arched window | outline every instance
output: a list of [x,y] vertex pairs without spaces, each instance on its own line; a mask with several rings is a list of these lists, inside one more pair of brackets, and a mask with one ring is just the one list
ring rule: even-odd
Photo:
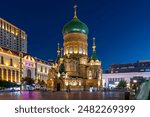
[[83,53],[83,49],[81,45],[79,48],[79,54],[82,54]]
[[83,54],[85,54],[86,53],[84,48],[83,50]]
[[92,79],[92,72],[93,71],[89,70],[89,79]]
[[4,58],[5,57],[1,56],[1,64],[4,64]]
[[43,72],[43,67],[41,65],[41,72]]
[[70,54],[74,53],[73,52],[73,50],[71,46],[70,48]]
[[66,48],[65,54],[68,54],[68,48]]
[[19,82],[19,73],[20,72],[16,71],[16,82]]
[[88,55],[87,49],[84,51],[86,51],[85,54]]
[[11,70],[9,68],[8,73],[8,81],[11,81]]
[[47,68],[45,66],[45,73],[47,73]]
[[10,62],[10,66],[13,66],[13,61],[11,57]]
[[4,69],[3,72],[3,79],[6,80],[6,69]]
[[13,83],[15,80],[15,71],[13,69],[12,74]]
[[74,53],[77,54],[78,52],[78,47],[76,45],[74,48]]
[[31,70],[29,68],[27,71],[27,77],[31,78],[32,74],[31,76]]

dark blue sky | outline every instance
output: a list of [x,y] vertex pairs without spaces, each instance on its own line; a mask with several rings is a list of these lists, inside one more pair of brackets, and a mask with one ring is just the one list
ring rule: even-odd
[[[104,70],[109,67],[110,64],[119,63],[124,63],[138,61],[136,60],[150,59],[150,0],[77,0],[78,7],[77,12],[78,18],[87,24],[89,28],[89,40],[88,38],[89,46],[89,55],[91,55],[91,50],[92,36],[96,37],[97,49],[97,55],[100,60],[102,60]],[[73,15],[73,8],[74,0],[27,0],[0,0],[0,16],[6,20],[12,23],[26,32],[28,36],[28,51],[31,55],[36,56],[45,60],[50,59],[54,59],[55,61],[56,56],[57,44],[59,41],[62,45],[63,43],[62,29],[65,24],[72,19]]]

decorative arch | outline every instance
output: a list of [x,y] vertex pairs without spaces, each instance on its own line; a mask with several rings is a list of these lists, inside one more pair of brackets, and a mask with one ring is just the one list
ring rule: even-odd
[[34,63],[35,59],[29,55],[27,55],[23,58],[30,61],[33,61]]

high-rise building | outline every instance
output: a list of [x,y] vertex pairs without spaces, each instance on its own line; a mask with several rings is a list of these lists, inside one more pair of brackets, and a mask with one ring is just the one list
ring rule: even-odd
[[27,53],[27,36],[25,32],[12,24],[1,18],[0,19],[0,47],[3,47],[14,51],[19,52]]

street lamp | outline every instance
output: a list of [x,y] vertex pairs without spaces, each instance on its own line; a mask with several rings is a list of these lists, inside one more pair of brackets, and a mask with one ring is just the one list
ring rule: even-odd
[[59,71],[57,76],[59,77],[57,78],[60,78],[60,74]]
[[67,87],[69,84],[69,82],[67,78],[68,78],[67,72],[65,75],[66,83],[65,83]]
[[137,83],[137,80],[133,80],[133,83]]
[[135,92],[136,95],[137,89],[137,80],[133,80]]

